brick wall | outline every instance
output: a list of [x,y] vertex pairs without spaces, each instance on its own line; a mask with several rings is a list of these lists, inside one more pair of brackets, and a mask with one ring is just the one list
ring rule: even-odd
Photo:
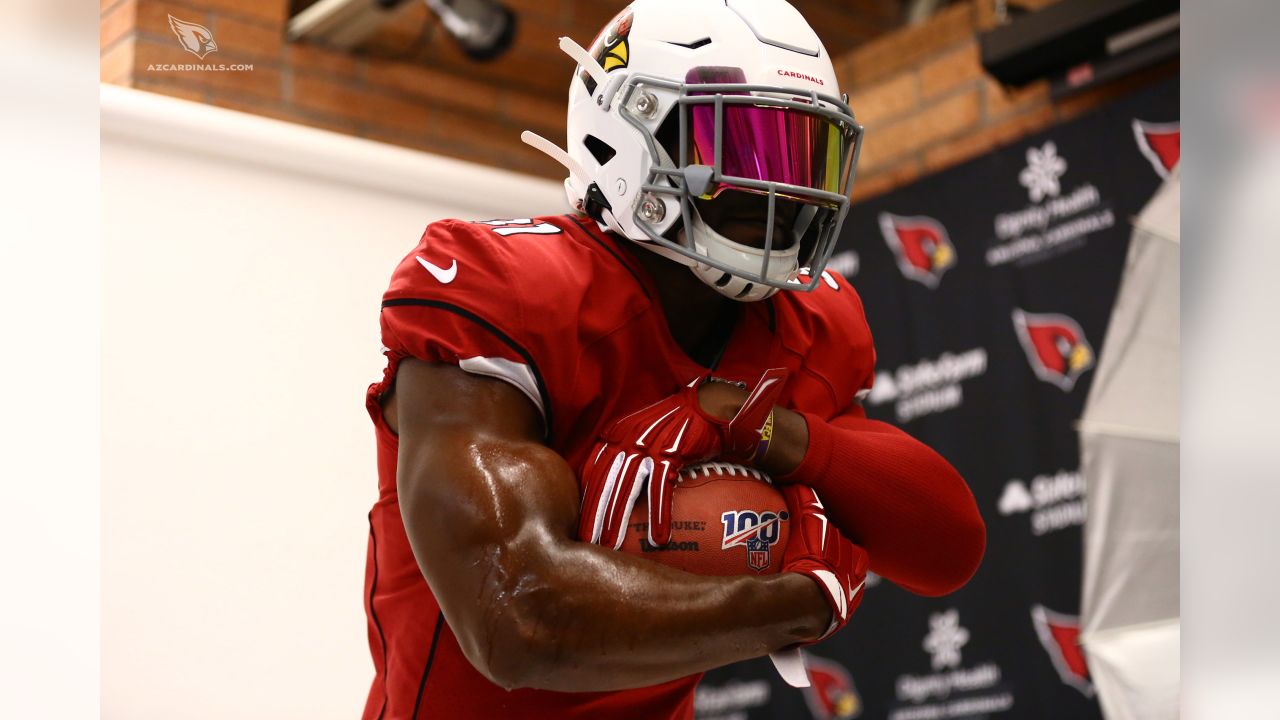
[[1007,89],[985,75],[980,65],[976,34],[994,21],[983,0],[971,0],[946,7],[924,23],[894,31],[859,47],[837,61],[836,68],[851,105],[867,132],[852,198],[856,201],[877,195],[982,154],[1080,114],[1104,102],[1178,72],[1176,64],[1167,64],[1057,102],[1050,101],[1047,81],[1040,81],[1019,89]]
[[[101,80],[301,124],[549,177],[555,175],[555,165],[517,140],[520,129],[529,128],[551,135],[563,134],[563,107],[552,107],[536,92],[464,73],[424,66],[421,62],[365,52],[354,53],[284,40],[287,0],[101,0]],[[208,27],[219,48],[202,60],[182,49],[169,25],[169,16]],[[419,35],[427,26],[423,2],[405,3],[379,39],[390,44],[396,32],[412,26]],[[156,70],[154,66],[196,63],[252,64],[250,71]],[[566,78],[573,67],[567,59],[554,71]]]
[[[564,175],[553,162],[518,141],[519,130],[532,129],[562,144],[565,83],[573,64],[555,48],[556,37],[565,33],[585,44],[624,3],[620,0],[506,0],[519,13],[522,30],[508,55],[490,64],[468,62],[418,0],[403,4],[377,34],[353,53],[284,40],[288,0],[100,0],[101,80],[556,179]],[[895,0],[791,0],[812,19],[833,55],[842,83],[868,133],[853,196],[858,199],[881,193],[1067,118],[1156,77],[1151,73],[1054,104],[1043,82],[1011,93],[984,77],[978,64],[975,33],[991,21],[988,0],[973,0],[949,6],[923,24],[896,30]],[[219,49],[202,60],[182,49],[169,25],[169,16],[208,27]],[[157,70],[156,66],[196,63],[252,64],[252,71]]]
[[[557,179],[564,174],[554,162],[518,141],[520,130],[531,129],[563,144],[566,87],[574,65],[556,46],[557,37],[567,34],[585,45],[624,4],[623,0],[505,0],[519,15],[520,28],[512,49],[498,61],[484,64],[471,63],[446,36],[420,0],[401,4],[376,34],[352,52],[284,41],[289,0],[100,0],[101,80],[247,112]],[[895,0],[847,0],[836,6],[821,0],[793,0],[804,9],[807,5],[830,32],[829,42],[837,49],[849,49],[897,25]],[[169,25],[169,16],[209,28],[219,48],[201,60],[182,49]],[[250,72],[158,71],[155,66],[196,63],[253,64]]]

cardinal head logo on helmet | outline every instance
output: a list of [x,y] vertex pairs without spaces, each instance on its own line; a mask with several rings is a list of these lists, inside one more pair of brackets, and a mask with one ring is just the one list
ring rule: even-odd
[[[628,8],[620,12],[609,24],[604,27],[592,44],[588,51],[606,72],[628,67],[630,53],[629,37],[633,21],[633,12]],[[595,91],[595,81],[585,69],[579,72],[578,76],[586,85],[590,93]]]

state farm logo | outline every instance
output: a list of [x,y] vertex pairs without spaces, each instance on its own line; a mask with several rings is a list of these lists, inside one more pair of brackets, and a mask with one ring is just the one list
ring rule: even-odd
[[1057,386],[1065,392],[1070,392],[1079,376],[1094,366],[1095,354],[1078,323],[1065,315],[1029,313],[1015,308],[1012,314],[1014,327],[1032,368],[1038,378]]
[[1031,609],[1031,617],[1038,636],[1050,659],[1063,682],[1075,688],[1087,697],[1092,697],[1094,689],[1090,679],[1085,655],[1079,642],[1080,624],[1078,616],[1067,615],[1053,612],[1040,605],[1033,605]]
[[1064,469],[1052,474],[1037,475],[1028,482],[1015,477],[1007,482],[997,502],[997,509],[1000,515],[1008,517],[1029,514],[1031,533],[1037,537],[1071,527],[1084,525],[1086,514],[1085,498],[1086,488],[1084,477],[1077,471]]
[[[955,718],[984,715],[1009,710],[1014,704],[1013,694],[1001,684],[1002,670],[995,662],[985,662],[972,666],[963,666],[963,650],[970,640],[970,631],[961,623],[958,609],[950,608],[929,615],[929,627],[920,646],[929,655],[932,672],[920,675],[903,674],[897,677],[895,684],[897,704],[888,714],[889,720],[915,720],[921,718]],[[963,694],[957,698],[953,694]]]
[[1115,223],[1115,213],[1103,199],[1097,187],[1088,181],[1064,193],[1063,180],[1069,165],[1052,140],[1026,150],[1026,166],[1019,172],[1018,181],[1027,191],[1030,204],[1020,209],[998,213],[993,220],[995,236],[990,242],[984,257],[987,265],[993,267],[1010,263],[1025,264],[1039,261],[1084,245],[1089,235],[1113,227]]
[[907,422],[923,416],[958,408],[963,402],[962,382],[983,375],[987,368],[987,351],[979,347],[957,353],[946,352],[934,359],[925,359],[913,364],[901,366],[891,371],[877,371],[874,382],[865,403],[872,406],[893,402],[898,422]]
[[861,715],[862,702],[848,670],[838,662],[805,651],[805,664],[811,684],[802,690],[811,714],[815,720],[850,720]]
[[1164,123],[1148,122],[1134,118],[1131,123],[1138,148],[1151,164],[1156,173],[1162,178],[1167,178],[1180,159],[1180,122]]
[[924,216],[898,216],[883,211],[879,216],[879,224],[886,243],[895,256],[900,270],[904,276],[935,289],[946,271],[956,264],[957,255],[944,227],[935,219]]

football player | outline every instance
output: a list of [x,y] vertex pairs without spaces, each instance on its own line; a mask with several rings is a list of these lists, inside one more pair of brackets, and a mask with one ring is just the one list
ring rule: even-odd
[[[565,165],[571,214],[506,220],[434,222],[395,271],[380,312],[387,371],[368,391],[367,406],[376,426],[380,494],[371,512],[365,599],[375,674],[363,718],[690,718],[700,672],[818,641],[842,628],[859,601],[868,569],[918,594],[941,595],[964,585],[981,560],[985,529],[965,482],[942,457],[890,425],[867,420],[859,404],[873,380],[874,350],[858,294],[838,273],[823,270],[839,234],[862,132],[842,96],[827,52],[799,12],[781,0],[636,0],[604,29],[588,51],[563,38],[560,46],[579,63],[569,90],[567,149],[527,134],[523,137]],[[672,483],[681,467],[710,457],[756,466],[780,484],[791,513],[791,534],[778,575],[705,578],[616,551],[638,493],[649,492],[650,541],[667,542]]]

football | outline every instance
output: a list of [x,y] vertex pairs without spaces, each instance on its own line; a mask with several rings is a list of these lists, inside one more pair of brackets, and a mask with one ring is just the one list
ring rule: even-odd
[[672,540],[666,546],[655,547],[648,542],[648,509],[644,493],[639,497],[631,515],[621,550],[673,567],[698,574],[720,576],[748,574],[774,574],[779,572],[789,532],[789,517],[782,494],[772,485],[767,476],[754,469],[726,463],[709,462],[683,469],[676,484],[672,501]]

